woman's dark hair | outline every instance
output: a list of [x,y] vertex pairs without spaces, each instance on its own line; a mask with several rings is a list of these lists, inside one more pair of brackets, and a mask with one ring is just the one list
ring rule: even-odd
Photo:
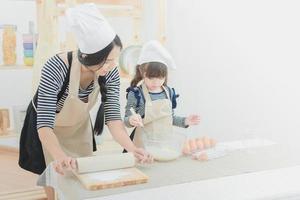
[[86,67],[100,64],[105,63],[106,60],[109,54],[112,50],[114,46],[118,46],[118,47],[122,48],[122,44],[120,39],[118,35],[116,35],[113,41],[107,46],[103,49],[95,53],[91,54],[87,54],[83,53],[79,50],[78,51],[78,58],[81,64],[85,65]]
[[141,74],[145,73],[145,76],[148,78],[165,78],[164,86],[165,85],[166,87],[167,83],[167,78],[168,74],[167,67],[165,64],[158,62],[148,62],[150,63],[145,63],[141,65],[137,65],[136,68],[136,70],[134,78],[132,80],[130,85],[133,87],[137,86],[138,83],[143,79],[143,75]]
[[[108,46],[101,50],[93,54],[83,54],[79,51],[78,50],[78,55],[79,61],[83,64],[88,67],[88,66],[100,64],[105,62],[109,54],[115,46],[122,48],[122,44],[120,39],[117,34],[114,39]],[[95,135],[101,135],[103,131],[104,125],[104,104],[106,101],[106,95],[107,91],[106,84],[106,80],[105,76],[99,76],[98,79],[98,83],[100,87],[101,99],[101,103],[99,108],[97,112],[96,118],[93,131]]]

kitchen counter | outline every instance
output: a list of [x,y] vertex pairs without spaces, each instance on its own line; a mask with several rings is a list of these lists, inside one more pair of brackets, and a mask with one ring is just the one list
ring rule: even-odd
[[[242,188],[244,183],[246,188],[249,183],[247,182],[248,178],[262,183],[269,178],[264,178],[264,174],[259,174],[266,172],[265,176],[268,177],[268,172],[275,171],[279,169],[283,170],[292,167],[300,166],[300,157],[294,153],[299,152],[299,148],[295,146],[285,145],[273,145],[269,146],[259,147],[250,150],[238,150],[230,153],[226,156],[221,158],[205,162],[195,161],[186,156],[171,162],[155,163],[148,166],[138,166],[138,168],[150,177],[148,183],[112,189],[93,191],[86,190],[76,178],[71,174],[64,177],[60,176],[56,176],[56,173],[49,173],[55,176],[57,185],[54,185],[59,195],[64,195],[65,199],[114,199],[115,194],[120,199],[129,199],[128,197],[133,194],[138,194],[145,198],[144,194],[151,195],[151,191],[162,191],[157,193],[153,193],[157,199],[166,199],[167,193],[172,191],[176,193],[178,187],[182,187],[181,191],[187,195],[186,191],[190,191],[190,188],[197,188],[199,190],[192,192],[201,196],[201,190],[203,193],[216,193],[211,190],[215,184],[216,188],[223,188],[223,193],[228,193],[227,195],[233,195],[231,190],[226,191],[226,181],[232,182],[232,185],[237,184]],[[250,188],[249,195],[240,196],[235,199],[252,199],[246,197],[258,193]],[[212,188],[206,192],[202,189],[202,185],[206,182],[211,183]],[[297,185],[300,191],[299,177],[290,187]],[[280,190],[274,189],[274,195]],[[279,177],[285,174],[277,173]],[[169,199],[174,199],[171,194]],[[210,198],[213,199],[225,199],[223,198]],[[294,178],[291,174],[289,178]],[[269,176],[274,178],[271,173]],[[66,191],[72,191],[71,194]],[[182,194],[181,197],[176,199],[182,199]],[[267,194],[271,195],[271,191]],[[278,181],[283,180],[279,178]],[[156,196],[160,194],[163,196]],[[224,180],[224,186],[222,183]],[[258,190],[264,190],[262,188]],[[293,169],[290,173],[292,174]]]

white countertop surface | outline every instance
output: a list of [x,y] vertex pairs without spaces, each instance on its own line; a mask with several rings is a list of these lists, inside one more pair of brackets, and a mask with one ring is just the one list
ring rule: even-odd
[[103,197],[94,198],[90,198],[87,200],[123,200],[136,199],[140,198],[144,200],[153,200],[157,199],[170,200],[197,200],[201,199],[206,200],[253,200],[255,199],[260,200],[264,199],[268,200],[272,199],[277,200],[300,200],[300,165],[297,166],[285,168],[251,173],[225,177],[174,185],[165,186],[157,188],[147,189]]

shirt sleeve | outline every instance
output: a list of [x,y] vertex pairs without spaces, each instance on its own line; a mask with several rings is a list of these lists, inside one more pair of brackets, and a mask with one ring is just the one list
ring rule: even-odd
[[134,109],[136,113],[138,113],[137,106],[137,100],[133,91],[129,91],[127,97],[127,102],[125,108],[125,113],[124,122],[126,126],[130,128],[132,127],[129,122],[129,118],[132,114],[130,110],[130,108],[133,108]]
[[185,128],[189,127],[185,125],[185,117],[176,116],[174,113],[174,109],[173,112],[173,125],[176,126],[184,128]]
[[[189,127],[185,125],[185,117],[183,117],[175,115],[175,111],[176,110],[172,109],[173,125],[176,126],[184,128],[185,128]],[[177,95],[172,91],[174,90],[170,90],[171,92],[170,91],[171,95],[170,96],[171,100],[174,99],[176,100],[176,96],[173,95]]]
[[105,124],[107,124],[107,122],[115,120],[121,120],[120,103],[120,96],[119,98],[120,92],[120,77],[118,68],[116,67],[110,72],[106,75],[106,85],[107,89],[106,98],[107,96],[106,101],[104,104],[104,110],[105,120]]
[[54,128],[56,110],[57,108],[57,96],[62,87],[64,79],[65,79],[67,71],[67,66],[57,55],[50,58],[44,65],[41,72],[41,76],[39,85],[38,89],[37,110],[37,129],[44,127]]

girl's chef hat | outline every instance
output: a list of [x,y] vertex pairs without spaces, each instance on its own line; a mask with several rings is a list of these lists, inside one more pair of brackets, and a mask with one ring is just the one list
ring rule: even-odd
[[159,62],[165,64],[168,68],[175,69],[177,68],[173,59],[169,53],[158,41],[152,40],[143,45],[137,64],[141,65],[142,64],[150,62]]
[[66,9],[66,16],[68,24],[71,30],[74,34],[79,48],[82,53],[91,54],[95,53],[103,49],[109,45],[113,40],[115,38],[116,34],[112,28],[104,17],[99,11],[95,4],[91,3],[82,4],[72,8]]

